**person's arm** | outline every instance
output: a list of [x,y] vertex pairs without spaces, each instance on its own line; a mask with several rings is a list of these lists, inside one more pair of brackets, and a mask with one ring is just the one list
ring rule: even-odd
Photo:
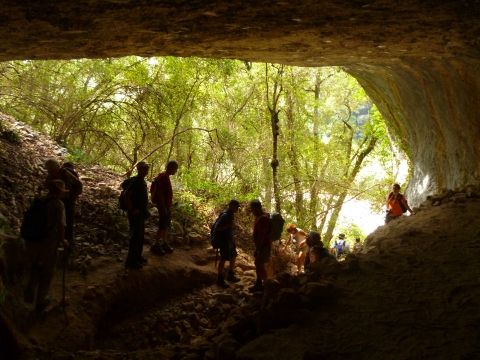
[[413,215],[416,213],[410,208],[410,206],[408,204],[408,203],[405,197],[403,197],[404,206],[405,206],[412,216]]

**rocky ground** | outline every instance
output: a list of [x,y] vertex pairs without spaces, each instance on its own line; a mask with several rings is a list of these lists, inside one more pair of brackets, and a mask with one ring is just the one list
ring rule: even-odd
[[[252,295],[247,290],[255,276],[249,251],[240,253],[238,274],[242,281],[225,290],[215,286],[214,254],[209,248],[206,227],[184,219],[175,225],[174,237],[177,248],[173,254],[157,258],[145,249],[150,263],[140,271],[126,271],[123,266],[126,248],[126,232],[125,219],[115,206],[120,177],[101,168],[79,168],[86,187],[80,206],[77,261],[67,275],[69,305],[64,309],[54,304],[41,316],[35,316],[21,300],[19,287],[1,284],[2,300],[1,316],[9,322],[22,346],[24,359],[374,359],[476,359],[480,358],[480,200],[480,189],[474,187],[445,192],[426,200],[416,211],[416,215],[402,218],[378,229],[367,238],[364,252],[349,256],[341,263],[327,260],[319,264],[313,274],[296,276],[284,271],[268,282],[264,294]],[[36,187],[27,184],[40,173],[41,158],[54,155],[62,156],[63,150],[47,139],[33,133],[26,127],[8,118],[9,123],[21,135],[19,143],[3,140],[0,149],[0,198],[3,232],[16,232],[19,217]],[[61,273],[60,269],[52,285],[53,299],[58,301],[61,296]],[[3,255],[16,246],[12,237],[2,235]],[[242,231],[240,242],[247,244],[248,235]],[[151,224],[147,236],[151,238],[155,227]],[[241,214],[242,223],[249,223]]]

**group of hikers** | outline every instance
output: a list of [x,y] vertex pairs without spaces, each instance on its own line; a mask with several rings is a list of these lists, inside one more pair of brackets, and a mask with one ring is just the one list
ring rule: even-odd
[[[74,252],[74,228],[76,200],[82,192],[82,184],[72,164],[67,162],[62,165],[55,159],[50,159],[44,164],[48,174],[39,190],[47,190],[47,195],[36,199],[25,213],[21,229],[21,235],[25,240],[26,251],[30,266],[29,278],[24,294],[25,302],[34,303],[37,311],[41,311],[46,308],[49,302],[47,295],[54,272],[58,248],[62,246],[64,257],[64,268]],[[130,233],[128,252],[124,266],[129,269],[141,269],[148,261],[143,255],[145,223],[150,216],[148,187],[145,179],[149,172],[149,165],[143,160],[136,165],[137,174],[122,182],[119,207],[127,213]],[[248,204],[248,209],[254,217],[253,230],[253,241],[255,246],[254,259],[256,278],[255,282],[251,288],[252,292],[261,291],[267,278],[267,264],[270,260],[272,249],[272,242],[280,238],[284,223],[280,215],[276,214],[282,221],[272,222],[272,216],[265,212],[259,200],[253,200]],[[235,272],[235,263],[237,252],[234,234],[235,226],[234,218],[240,207],[240,202],[233,198],[229,203],[227,209],[220,214],[211,229],[212,245],[220,251],[220,259],[217,269],[218,273],[217,286],[228,287],[227,282],[239,282]],[[288,237],[285,246],[294,248],[296,252],[296,263],[298,272],[308,271],[309,267],[323,258],[335,259],[350,251],[344,234],[340,234],[330,250],[325,249],[319,233],[315,231],[307,233],[292,223],[285,227]],[[158,211],[158,231],[150,250],[152,254],[163,255],[173,252],[168,240],[173,200],[173,193],[170,176],[175,175],[179,167],[177,161],[171,160],[166,165],[165,170],[156,176],[150,187],[150,199]],[[398,184],[393,184],[393,191],[387,196],[387,210],[386,223],[398,218],[407,210],[413,214]],[[352,252],[360,252],[363,246],[357,238]],[[229,269],[225,269],[225,262],[229,262]],[[272,229],[279,235],[272,236]]]

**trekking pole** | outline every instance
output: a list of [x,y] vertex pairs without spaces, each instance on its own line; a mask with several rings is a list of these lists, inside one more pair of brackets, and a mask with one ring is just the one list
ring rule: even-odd
[[66,270],[68,259],[68,249],[66,244],[64,244],[63,258],[62,265],[62,295],[61,304],[64,316],[65,322],[67,325],[68,323],[68,319],[66,311],[67,302],[66,301]]
[[217,263],[219,255],[219,249],[217,247],[216,251],[215,260],[214,266],[216,270],[217,267]]

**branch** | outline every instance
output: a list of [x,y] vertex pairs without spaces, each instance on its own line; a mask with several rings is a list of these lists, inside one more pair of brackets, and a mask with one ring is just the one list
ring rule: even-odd
[[[194,128],[193,128],[187,128],[172,135],[170,139],[166,142],[156,147],[152,150],[145,156],[143,158],[139,159],[137,163],[133,164],[133,165],[125,175],[130,174],[133,170],[135,168],[136,164],[142,161],[144,161],[152,155],[157,151],[163,147],[172,143],[172,142],[177,136],[182,134],[188,131],[193,131],[195,130],[207,132],[210,137],[210,133],[214,132],[217,134],[217,138],[218,136],[217,129]],[[213,141],[213,139],[210,140]]]

